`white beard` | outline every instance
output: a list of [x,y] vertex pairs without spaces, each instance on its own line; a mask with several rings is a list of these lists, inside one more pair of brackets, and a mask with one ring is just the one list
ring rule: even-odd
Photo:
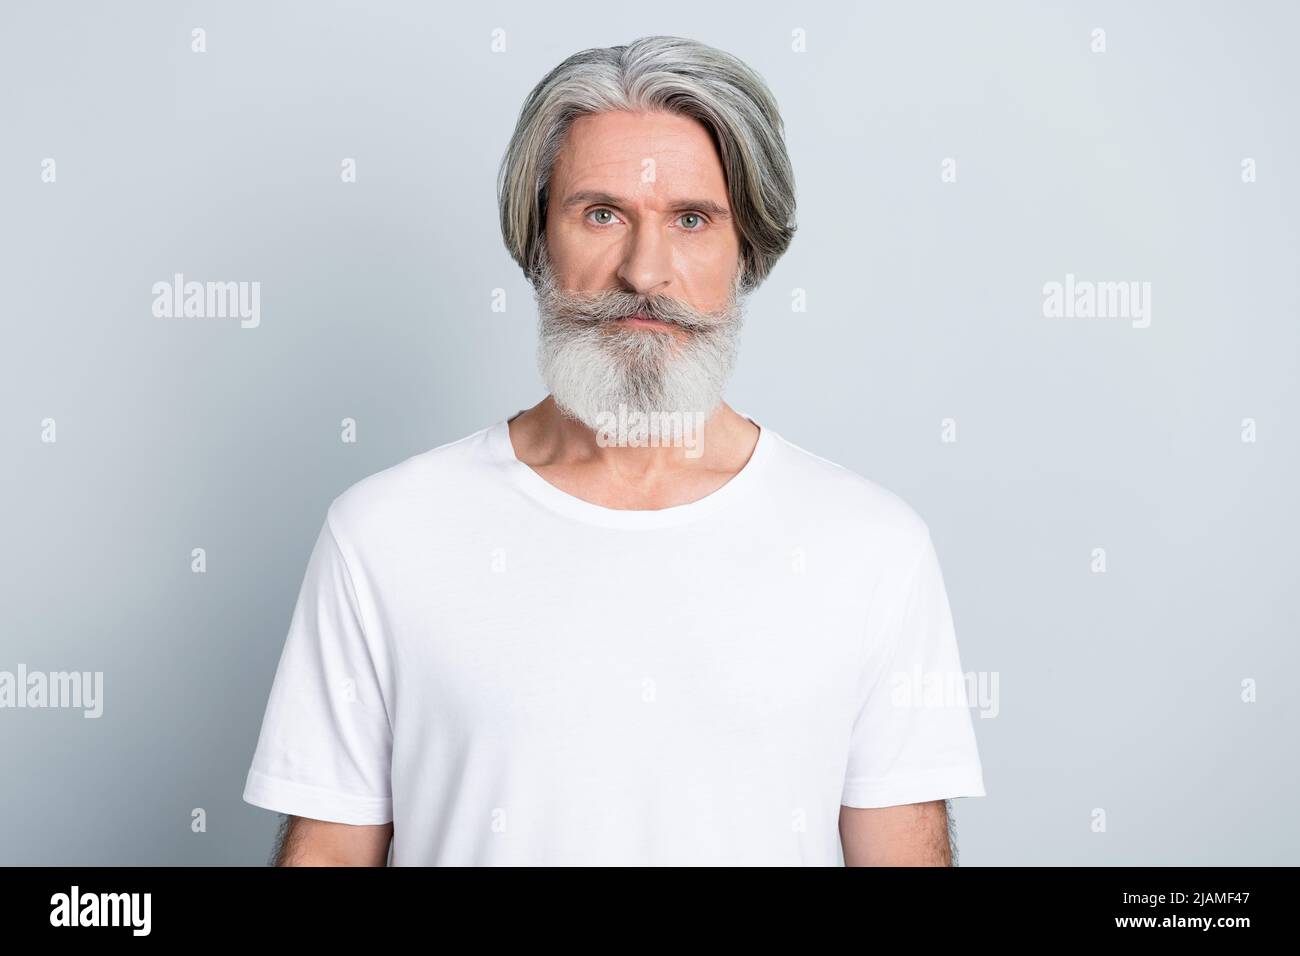
[[653,317],[671,321],[674,315],[684,320],[685,339],[668,330],[622,326],[602,316],[610,311],[624,316],[635,311],[636,293],[625,293],[628,305],[618,306],[624,298],[616,293],[603,307],[590,307],[585,296],[560,289],[548,265],[540,269],[536,289],[539,312],[538,366],[544,382],[562,413],[597,431],[621,410],[651,416],[680,414],[703,422],[717,409],[734,367],[743,317],[744,298],[734,285],[729,305],[715,313],[702,313],[676,300],[661,304],[661,312],[648,310]]

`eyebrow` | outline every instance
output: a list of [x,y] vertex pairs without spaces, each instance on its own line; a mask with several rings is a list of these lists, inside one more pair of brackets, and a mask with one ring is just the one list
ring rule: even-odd
[[[670,201],[669,210],[673,212],[692,211],[700,211],[718,220],[726,220],[731,218],[728,210],[723,206],[711,200],[703,199],[681,199]],[[584,190],[572,194],[563,201],[562,208],[567,209],[574,206],[588,203],[602,205],[607,205],[624,208],[628,202],[622,198],[600,191]]]

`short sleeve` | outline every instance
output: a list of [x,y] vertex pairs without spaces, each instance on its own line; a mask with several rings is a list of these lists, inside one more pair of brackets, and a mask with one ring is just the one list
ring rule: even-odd
[[380,824],[392,821],[391,778],[392,731],[384,688],[392,671],[382,645],[366,633],[355,584],[328,514],[311,553],[276,671],[243,795],[245,802],[281,813],[347,824]]
[[853,727],[841,804],[850,807],[883,807],[967,796],[985,796],[982,773],[949,604],[937,555],[928,534],[901,591],[896,612],[886,619],[882,633],[872,638],[864,671],[865,694]]

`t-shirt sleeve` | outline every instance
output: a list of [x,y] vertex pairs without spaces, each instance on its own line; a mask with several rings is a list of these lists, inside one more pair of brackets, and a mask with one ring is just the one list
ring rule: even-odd
[[864,671],[865,696],[854,723],[841,804],[850,807],[883,807],[967,796],[985,796],[982,774],[948,599],[937,555],[928,532],[903,588],[896,612],[886,619],[882,632],[871,641]]
[[392,821],[391,780],[392,733],[386,689],[392,674],[383,645],[363,628],[363,615],[353,577],[328,514],[311,553],[276,671],[243,795],[245,802],[281,813],[347,824],[380,824]]

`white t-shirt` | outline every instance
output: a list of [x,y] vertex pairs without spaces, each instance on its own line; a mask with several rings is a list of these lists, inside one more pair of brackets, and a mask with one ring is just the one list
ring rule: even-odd
[[764,425],[748,463],[726,484],[698,501],[659,510],[608,509],[562,492],[517,458],[504,421],[423,453],[358,481],[332,501],[310,558],[279,663],[243,795],[246,802],[286,814],[349,824],[394,824],[391,865],[837,865],[839,807],[876,807],[985,794],[967,698],[954,680],[960,699],[911,692],[935,676],[962,673],[947,597],[927,525],[903,500],[879,485],[790,443]]

